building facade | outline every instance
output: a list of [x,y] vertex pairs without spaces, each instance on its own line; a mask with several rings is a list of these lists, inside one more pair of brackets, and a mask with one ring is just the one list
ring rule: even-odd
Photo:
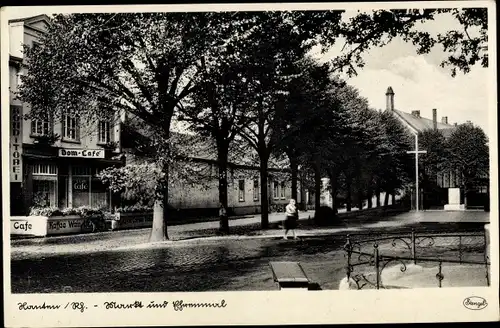
[[21,82],[21,75],[25,73],[22,65],[25,60],[22,45],[37,46],[39,38],[46,30],[49,25],[49,19],[44,15],[9,21],[9,62],[10,112],[10,149],[9,160],[11,196],[11,215],[26,215],[31,207],[57,207],[61,208],[85,206],[102,207],[109,207],[111,203],[110,193],[95,176],[100,170],[111,165],[122,165],[122,160],[116,159],[120,154],[120,121],[114,112],[106,119],[98,121],[87,120],[75,113],[65,112],[51,118],[48,114],[46,119],[26,119],[25,115],[29,113],[29,106],[16,99],[15,95]]
[[[464,198],[463,181],[459,171],[453,170],[445,170],[440,172],[434,178],[434,182],[437,188],[430,190],[425,190],[421,189],[420,194],[419,207],[424,209],[434,207],[456,209],[464,209]],[[415,139],[418,144],[418,134],[427,130],[439,130],[444,137],[448,138],[456,128],[457,124],[449,124],[447,116],[442,117],[440,122],[437,117],[437,108],[432,110],[432,119],[425,118],[420,115],[420,111],[415,110],[410,113],[396,109],[394,105],[394,92],[392,87],[388,87],[386,94],[386,110],[392,113]],[[469,197],[472,201],[469,207],[482,207],[487,197],[488,188],[487,183],[484,185],[476,186],[475,190],[471,191]],[[411,199],[415,202],[415,190]],[[411,149],[413,152],[417,149]]]
[[[190,140],[182,148],[183,155],[189,158],[186,162],[178,163],[177,166],[188,165],[195,168],[195,172],[202,172],[199,177],[191,177],[188,182],[181,179],[169,179],[169,208],[181,217],[196,216],[217,215],[220,207],[219,196],[218,163],[213,143],[209,138],[173,132],[170,137],[177,146],[183,142],[174,141],[178,138]],[[228,215],[243,215],[260,213],[262,200],[259,167],[250,156],[234,156],[235,152],[230,150],[227,177]],[[287,167],[286,163],[276,163],[271,159],[269,164],[267,189],[269,209],[273,211],[283,211],[284,207],[292,196],[291,181],[291,174]],[[128,116],[124,123],[125,128],[122,132],[122,149],[127,164],[142,164],[149,161],[147,156],[137,154],[134,141],[147,136],[148,132],[142,128],[138,128],[134,122],[139,119]],[[305,202],[306,192],[301,189],[299,180],[297,193],[298,203]],[[175,176],[174,167],[168,170]]]

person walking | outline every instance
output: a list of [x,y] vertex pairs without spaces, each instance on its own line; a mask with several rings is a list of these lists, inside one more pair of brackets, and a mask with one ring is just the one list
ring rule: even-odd
[[294,239],[299,239],[296,235],[295,230],[297,226],[298,216],[298,210],[297,208],[295,199],[290,199],[289,203],[286,207],[286,218],[284,222],[284,226],[285,232],[283,239],[288,239],[287,236],[289,230],[292,230],[293,235]]

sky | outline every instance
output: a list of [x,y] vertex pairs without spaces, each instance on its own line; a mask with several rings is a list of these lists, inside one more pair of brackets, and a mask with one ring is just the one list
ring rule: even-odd
[[[366,64],[363,69],[358,70],[358,75],[347,80],[349,84],[357,88],[362,96],[367,99],[371,107],[378,109],[385,109],[385,92],[390,85],[395,93],[395,108],[407,112],[419,109],[422,117],[432,118],[432,109],[436,107],[439,121],[442,116],[447,116],[449,123],[463,123],[469,120],[480,127],[489,135],[489,97],[494,91],[488,83],[491,70],[476,66],[466,75],[460,72],[453,79],[449,68],[441,68],[439,65],[445,56],[440,45],[436,45],[429,55],[417,55],[414,46],[396,37],[391,43],[384,47],[371,49],[363,55]],[[426,23],[420,26],[421,30],[427,31],[434,35],[459,26],[451,16],[439,16],[435,21]],[[338,55],[343,44],[339,42],[336,46],[323,55],[321,60],[326,60]],[[33,15],[38,13],[25,12],[12,14],[22,17]],[[348,11],[345,16],[355,15],[357,11]]]
[[[478,65],[474,66],[468,74],[457,72],[456,77],[451,77],[451,68],[442,68],[438,65],[446,58],[441,45],[436,45],[430,53],[425,55],[418,55],[414,46],[398,37],[384,47],[371,49],[362,56],[366,64],[363,69],[358,70],[358,75],[347,79],[348,83],[358,89],[361,96],[365,97],[373,109],[385,109],[386,93],[387,88],[391,86],[395,94],[394,98],[395,108],[405,112],[420,110],[421,116],[432,119],[432,109],[436,108],[439,122],[443,116],[447,116],[450,124],[456,123],[460,124],[469,120],[483,129],[488,136],[489,132],[489,98],[494,89],[489,88],[489,70]],[[442,16],[431,22],[427,22],[421,25],[421,29],[427,31],[433,35],[450,29],[456,29],[458,25],[451,16]],[[343,43],[340,43],[322,56],[320,60],[327,60],[339,54]]]

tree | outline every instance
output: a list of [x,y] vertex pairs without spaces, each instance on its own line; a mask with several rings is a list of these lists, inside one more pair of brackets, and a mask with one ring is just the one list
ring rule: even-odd
[[162,173],[156,185],[158,198],[155,203],[154,217],[150,240],[157,241],[168,239],[166,225],[167,217],[166,204],[168,200],[169,167],[174,157],[170,146],[170,129],[172,118],[181,101],[187,97],[196,87],[199,79],[200,58],[217,48],[218,42],[224,39],[223,32],[217,26],[218,13],[116,13],[112,14],[76,14],[55,16],[47,34],[42,36],[42,46],[26,50],[28,61],[28,74],[23,77],[23,83],[19,93],[20,98],[31,105],[31,117],[50,112],[56,117],[64,113],[86,117],[88,121],[96,121],[106,108],[113,110],[119,109],[131,113],[147,124],[152,134],[152,146],[157,151],[155,160]]
[[360,97],[358,90],[348,85],[346,85],[336,91],[336,96],[344,109],[348,114],[346,122],[350,129],[344,142],[342,151],[335,156],[330,158],[329,173],[331,177],[332,191],[336,192],[342,190],[345,195],[347,211],[351,210],[353,197],[357,200],[357,206],[361,208],[365,190],[366,181],[370,177],[369,168],[367,164],[381,142],[379,140],[381,135],[380,128],[377,121],[376,112],[369,108],[367,99]]
[[479,62],[482,67],[488,67],[488,54],[487,50],[488,40],[488,15],[487,8],[465,8],[461,9],[452,9],[451,14],[460,24],[464,31],[456,30],[447,31],[445,34],[439,34],[437,38],[437,42],[443,45],[444,51],[450,53],[447,59],[441,63],[441,67],[451,67],[451,74],[455,77],[457,69],[465,73],[470,72],[472,66]]
[[479,127],[475,126],[471,123],[466,123],[460,125],[455,129],[445,143],[449,153],[449,158],[447,162],[447,168],[451,170],[456,170],[461,177],[465,198],[464,203],[467,207],[467,195],[470,189],[478,179],[483,178],[488,176],[489,164],[489,154],[488,139],[483,130]]
[[[332,95],[335,85],[329,74],[329,66],[325,64],[319,64],[307,57],[299,63],[300,75],[290,81],[287,87],[283,105],[277,113],[275,131],[281,137],[273,151],[278,154],[284,152],[288,158],[290,165],[291,172],[292,198],[297,199],[298,172],[299,164],[303,167],[313,160],[313,149],[324,146],[329,137],[325,128],[329,124],[336,124],[337,129],[339,124],[333,120],[332,112],[336,110],[336,105]],[[316,181],[316,193],[318,197],[322,181]],[[325,133],[322,141],[319,141],[321,132]],[[337,134],[330,134],[331,137]]]
[[293,13],[284,12],[256,13],[256,25],[252,32],[247,39],[247,45],[245,50],[242,54],[243,62],[247,63],[249,86],[249,92],[253,94],[252,101],[246,112],[248,122],[239,130],[239,134],[258,155],[260,160],[261,202],[262,228],[268,228],[268,163],[274,149],[282,137],[278,127],[281,123],[277,113],[283,111],[286,97],[287,85],[300,74],[297,63],[304,58],[311,45],[306,42],[310,37],[310,31],[303,31],[301,25],[296,21],[304,19],[308,15],[301,12]]
[[410,136],[400,122],[395,118],[393,114],[388,111],[381,112],[381,118],[387,139],[387,151],[381,158],[378,174],[381,191],[385,191],[386,195],[384,204],[388,206],[389,194],[393,194],[398,190],[410,182],[410,175],[412,171],[411,157],[407,152],[412,146],[412,142]]
[[[385,45],[398,35],[415,44],[419,53],[426,53],[438,42],[451,52],[457,52],[449,63],[465,71],[478,61],[487,66],[487,54],[474,55],[478,50],[487,51],[482,46],[487,39],[486,8],[474,10],[426,9],[422,11],[404,10],[376,10],[369,13],[360,13],[346,21],[342,21],[342,11],[318,11],[219,13],[181,13],[85,14],[57,15],[39,47],[26,50],[28,61],[28,74],[24,75],[19,97],[31,105],[31,117],[43,116],[47,113],[85,116],[88,121],[95,121],[107,109],[129,111],[148,125],[153,133],[152,146],[157,149],[156,162],[163,172],[157,184],[158,194],[163,196],[156,201],[151,241],[163,240],[167,238],[165,205],[168,201],[169,167],[175,157],[171,150],[170,127],[172,120],[186,98],[200,86],[202,59],[211,57],[237,36],[241,51],[235,53],[247,66],[248,92],[255,94],[249,101],[248,121],[238,132],[258,153],[261,163],[262,226],[267,228],[267,162],[279,135],[273,132],[275,121],[273,117],[276,109],[283,105],[282,89],[293,75],[298,74],[295,64],[315,45],[321,44],[325,50],[343,36],[348,48],[346,53],[331,60],[332,70],[346,70],[350,74],[355,74],[355,66],[363,67],[361,55],[371,47]],[[427,33],[419,31],[417,23],[433,19],[436,15],[450,12],[465,26],[467,39],[456,33],[435,40]],[[469,27],[480,27],[480,36],[477,40],[468,36]],[[228,22],[239,21],[245,22],[234,28],[228,28]]]
[[[232,38],[227,41],[217,52],[202,58],[201,65],[203,80],[197,90],[191,96],[178,115],[178,119],[189,123],[190,129],[215,141],[218,166],[218,178],[219,202],[226,210],[228,207],[228,184],[227,173],[230,147],[237,137],[237,133],[247,121],[245,111],[249,103],[248,99],[252,96],[248,94],[249,76],[240,54],[244,46],[237,33],[248,21],[248,17],[234,18],[227,23],[226,29],[231,31]],[[220,232],[229,233],[228,215],[220,215]]]
[[[324,52],[342,36],[345,40],[343,49],[348,48],[348,52],[336,57],[332,61],[333,67],[341,71],[345,71],[350,75],[356,74],[356,67],[362,68],[364,64],[362,54],[372,47],[381,47],[391,42],[393,38],[400,36],[406,41],[414,44],[418,54],[428,54],[433,47],[439,44],[443,46],[443,50],[451,55],[441,63],[441,67],[450,67],[452,76],[456,75],[457,69],[466,73],[470,72],[471,67],[479,63],[484,67],[488,67],[488,8],[462,8],[458,9],[412,9],[374,10],[370,12],[362,12],[346,21],[339,22],[335,20],[332,28],[325,24],[321,25],[322,30],[320,43],[324,46]],[[457,21],[462,30],[451,30],[433,37],[430,33],[419,30],[419,24],[432,20],[441,15],[452,15]],[[330,17],[323,17],[326,21]]]
[[[437,180],[437,176],[444,171],[446,161],[449,156],[446,146],[446,141],[444,136],[440,130],[436,129],[429,129],[419,133],[418,137],[419,149],[425,150],[427,152],[419,156],[421,169],[419,171],[422,188],[427,191],[436,191],[438,187]],[[427,202],[425,197],[423,197],[424,207],[425,208]]]

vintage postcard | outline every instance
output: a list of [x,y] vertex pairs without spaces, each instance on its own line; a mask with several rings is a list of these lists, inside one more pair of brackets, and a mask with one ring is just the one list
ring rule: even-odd
[[461,322],[498,321],[498,231],[496,7],[493,1],[425,1],[420,2],[166,5],[3,7],[1,13],[2,174],[4,257],[4,312],[6,327],[63,327],[180,325]]

